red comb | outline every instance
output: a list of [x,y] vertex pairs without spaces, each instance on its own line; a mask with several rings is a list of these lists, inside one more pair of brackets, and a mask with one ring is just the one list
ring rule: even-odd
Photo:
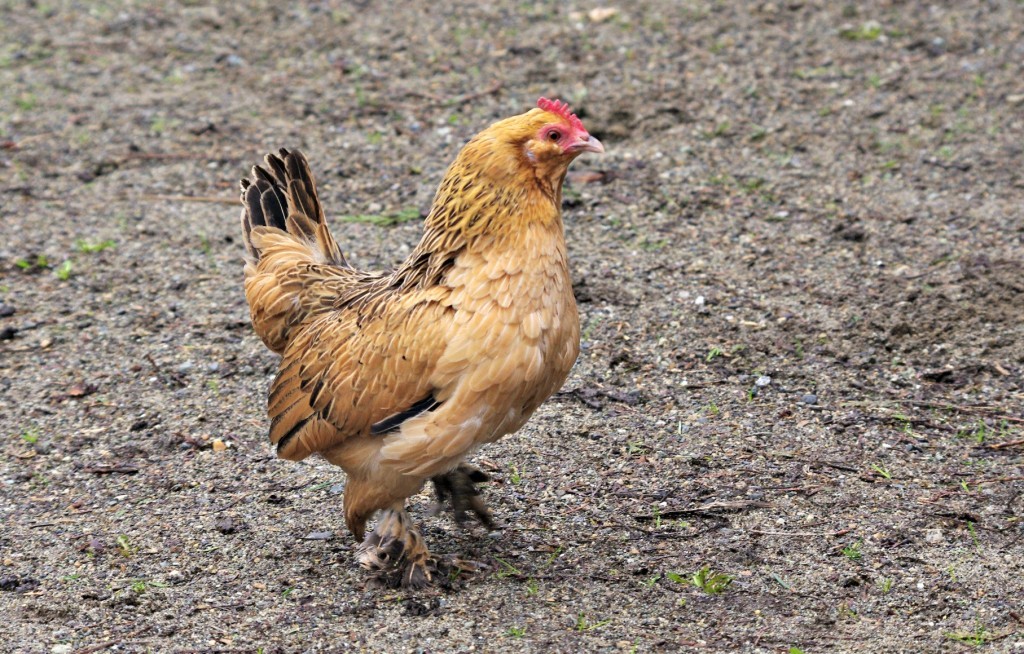
[[538,98],[537,106],[542,110],[557,114],[570,121],[572,127],[581,131],[586,132],[586,130],[578,117],[570,112],[568,104],[558,100],[551,100],[544,97]]

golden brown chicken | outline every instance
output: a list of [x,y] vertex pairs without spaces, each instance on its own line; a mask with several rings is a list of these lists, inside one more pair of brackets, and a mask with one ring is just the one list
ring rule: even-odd
[[362,564],[412,587],[430,582],[433,561],[405,510],[405,500],[432,479],[440,501],[448,501],[461,524],[470,510],[488,528],[492,521],[475,485],[487,476],[463,461],[476,448],[519,429],[542,402],[563,384],[579,352],[579,323],[569,275],[560,206],[562,185],[569,163],[582,152],[603,152],[603,148],[564,103],[541,98],[532,111],[497,122],[473,138],[460,152],[437,191],[420,243],[398,269],[384,273],[359,272],[348,264],[328,229],[306,159],[298,152],[266,156],[267,167],[253,167],[253,180],[242,180],[242,222],[246,247],[245,290],[255,330],[269,348],[282,355],[279,373],[269,392],[270,439],[283,459],[300,460],[316,452],[345,470],[344,512],[347,525],[357,539],[363,539],[366,523],[377,510],[385,511],[359,550]]

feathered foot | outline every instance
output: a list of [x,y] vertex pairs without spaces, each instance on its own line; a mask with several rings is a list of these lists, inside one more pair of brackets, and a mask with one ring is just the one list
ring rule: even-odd
[[383,511],[376,527],[366,538],[360,547],[359,560],[362,566],[369,570],[379,572],[378,579],[387,585],[393,587],[422,588],[432,583],[432,571],[436,569],[435,564],[421,536],[411,523],[402,502]]
[[446,501],[450,502],[451,509],[456,521],[460,526],[467,527],[469,521],[468,512],[471,511],[482,525],[489,530],[494,530],[495,524],[476,484],[489,481],[490,477],[478,468],[467,464],[460,464],[457,468],[445,474],[432,478],[438,503],[434,513],[441,511]]

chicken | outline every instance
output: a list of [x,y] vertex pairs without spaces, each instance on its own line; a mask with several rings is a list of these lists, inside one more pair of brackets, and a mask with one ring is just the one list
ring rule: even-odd
[[[480,446],[519,429],[544,400],[561,387],[579,353],[580,326],[569,274],[561,213],[562,184],[569,164],[581,153],[605,151],[565,103],[540,98],[537,108],[491,125],[467,143],[447,171],[426,217],[422,239],[407,259],[391,272],[363,272],[350,266],[329,231],[309,166],[301,153],[282,150],[241,182],[242,224],[246,249],[245,290],[254,329],[269,349],[281,355],[279,371],[269,391],[270,438],[281,458],[298,461],[316,452],[347,472],[343,511],[347,527],[358,541],[360,563],[396,583],[414,587],[429,584],[436,564],[406,512],[405,501],[432,479],[439,501],[448,501],[458,521],[464,525],[470,512],[487,528],[493,523],[476,486],[488,476],[463,461]],[[383,512],[374,531],[364,537],[367,522],[378,510]]]

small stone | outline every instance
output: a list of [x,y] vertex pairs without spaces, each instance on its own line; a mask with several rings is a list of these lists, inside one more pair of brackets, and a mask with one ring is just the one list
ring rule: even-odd
[[73,647],[70,643],[61,643],[60,644],[56,644],[51,647],[51,654],[68,654],[72,651]]
[[228,448],[228,444],[220,438],[215,438],[212,442],[212,448],[214,452],[220,452],[224,451]]
[[35,579],[26,577],[22,578],[12,575],[0,578],[0,591],[11,591],[19,593],[26,593],[35,590],[39,585],[39,581]]
[[816,405],[818,401],[817,395],[813,394],[804,394],[801,398],[801,402],[808,405]]
[[315,531],[309,533],[302,538],[305,540],[324,540],[324,541],[333,539],[335,535],[333,531],[327,530],[329,531]]
[[945,538],[941,529],[930,529],[926,531],[925,538],[926,542],[933,544],[940,544],[945,542]]
[[763,387],[767,386],[772,383],[772,378],[766,375],[762,375],[755,380],[755,385],[759,387]]
[[913,335],[914,331],[910,324],[904,321],[900,321],[890,329],[890,336],[895,337],[900,337]]
[[79,549],[82,551],[86,551],[92,554],[100,554],[108,549],[106,544],[98,538],[92,537],[81,547]]
[[236,522],[232,517],[223,517],[215,523],[215,527],[221,534],[232,534],[238,532],[241,528],[241,524]]

